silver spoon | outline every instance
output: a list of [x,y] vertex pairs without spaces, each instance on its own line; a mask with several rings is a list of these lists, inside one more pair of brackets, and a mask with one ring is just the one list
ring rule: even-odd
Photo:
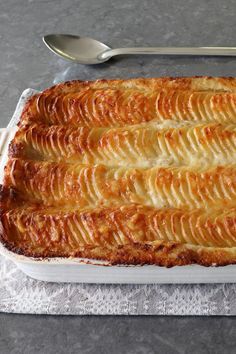
[[140,47],[132,48],[124,48],[112,49],[106,45],[96,40],[90,38],[64,34],[51,34],[43,37],[43,41],[50,50],[59,56],[65,59],[77,62],[81,64],[97,64],[102,63],[117,55],[132,54],[144,54],[175,55],[192,55],[197,56],[201,55],[206,56],[236,56],[236,47],[150,47],[144,48]]

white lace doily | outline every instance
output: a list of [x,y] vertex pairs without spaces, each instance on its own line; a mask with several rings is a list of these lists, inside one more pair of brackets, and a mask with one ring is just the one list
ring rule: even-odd
[[236,315],[236,284],[170,285],[105,285],[49,283],[38,281],[30,278],[23,274],[12,262],[0,257],[0,311],[5,312],[43,314],[67,314],[72,315],[85,314],[95,314],[104,315],[108,314],[127,315],[129,314],[134,315]]

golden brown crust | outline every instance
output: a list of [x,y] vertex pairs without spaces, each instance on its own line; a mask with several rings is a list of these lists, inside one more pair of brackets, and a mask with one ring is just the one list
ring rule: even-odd
[[[170,220],[170,214],[165,216],[165,212],[161,211],[162,215],[158,222],[155,217],[160,218],[154,210],[145,210],[140,206],[129,206],[126,211],[121,208],[113,208],[100,210],[68,213],[51,210],[41,210],[37,207],[32,209],[20,210],[3,214],[1,220],[1,238],[8,248],[14,252],[32,257],[79,257],[106,260],[114,264],[153,264],[165,266],[185,265],[195,263],[207,266],[214,265],[223,265],[236,263],[236,247],[217,247],[197,245],[166,240],[155,240],[156,232],[150,229],[148,219],[154,218],[152,228],[159,229],[158,225],[164,225],[166,221]],[[231,210],[231,216],[225,215],[222,219],[231,230],[235,230],[235,210]],[[208,219],[204,221],[205,226],[213,230],[217,228],[209,214]],[[73,221],[77,221],[74,225],[80,226],[74,234],[72,225]],[[124,238],[115,236],[117,230],[121,230]],[[86,235],[87,231],[93,239],[92,243]],[[88,226],[83,228],[84,233],[80,233],[82,224]],[[180,217],[179,211],[175,211],[179,217]]]
[[10,159],[6,167],[4,184],[9,185],[22,194],[28,202],[39,203],[49,206],[64,206],[62,205],[85,207],[115,204],[119,205],[131,203],[136,203],[159,208],[180,208],[184,209],[205,208],[223,208],[235,206],[236,186],[236,165],[210,167],[204,168],[200,166],[184,167],[156,167],[145,169],[118,167],[109,167],[102,165],[90,165],[70,164],[19,159]]
[[177,121],[188,120],[193,121],[197,120],[209,122],[213,121],[222,122],[235,122],[236,102],[236,81],[232,78],[215,78],[203,77],[201,78],[168,78],[146,79],[114,80],[99,80],[92,82],[73,81],[57,85],[30,99],[22,114],[20,125],[32,122],[39,122],[50,125],[57,124],[93,127],[120,126],[143,123],[150,121],[162,121],[168,119]]
[[10,146],[3,186],[0,190],[0,236],[3,243],[14,252],[34,257],[79,257],[106,260],[113,264],[154,264],[164,266],[186,265],[195,263],[207,266],[236,264],[236,166],[235,162],[236,146],[236,78],[224,78],[196,77],[118,80],[100,80],[92,82],[73,81],[57,85],[31,98],[26,105],[21,118],[20,128]]
[[33,204],[29,206],[24,206],[2,212],[2,224],[7,240],[26,247],[30,246],[31,250],[44,249],[71,253],[75,247],[92,245],[115,246],[139,242],[145,243],[151,241],[158,241],[171,242],[208,247],[235,247],[236,233],[236,207],[231,208],[211,210],[197,209],[190,210],[170,208],[166,209],[158,209],[137,204],[117,205],[99,208],[57,207],[47,207],[43,204],[39,205]]
[[127,126],[122,128],[102,128],[70,127],[55,125],[48,127],[44,125],[26,125],[17,132],[10,146],[9,157],[36,160],[47,160],[94,165],[101,164],[109,166],[140,167],[164,166],[203,165],[235,164],[236,144],[236,125],[232,124],[228,125],[213,123],[200,124],[196,123],[175,123],[167,122],[163,124],[149,123],[142,125]]

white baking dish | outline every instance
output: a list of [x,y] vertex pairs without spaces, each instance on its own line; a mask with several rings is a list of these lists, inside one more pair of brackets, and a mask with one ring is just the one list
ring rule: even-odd
[[[103,262],[74,258],[64,258],[36,259],[15,254],[7,249],[0,242],[0,254],[10,259],[25,273],[33,278],[46,281],[57,282],[72,282],[95,283],[122,283],[126,284],[171,283],[228,283],[236,282],[236,265],[231,265],[223,267],[205,267],[197,265],[182,266],[178,266],[171,268],[167,268],[155,266],[109,266],[108,262]],[[0,180],[3,176],[3,171],[7,158],[8,145],[16,130],[16,125],[23,107],[27,98],[36,92],[31,89],[24,91],[20,99],[15,112],[7,128],[5,129],[0,129]]]

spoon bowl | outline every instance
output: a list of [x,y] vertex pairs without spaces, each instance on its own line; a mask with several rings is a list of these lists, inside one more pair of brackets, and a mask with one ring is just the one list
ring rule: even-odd
[[43,37],[43,41],[50,50],[59,56],[65,59],[83,64],[96,64],[104,62],[109,60],[109,56],[104,58],[100,57],[101,54],[111,49],[106,45],[94,39],[86,37],[81,37],[73,35],[61,34],[55,35],[51,34]]

